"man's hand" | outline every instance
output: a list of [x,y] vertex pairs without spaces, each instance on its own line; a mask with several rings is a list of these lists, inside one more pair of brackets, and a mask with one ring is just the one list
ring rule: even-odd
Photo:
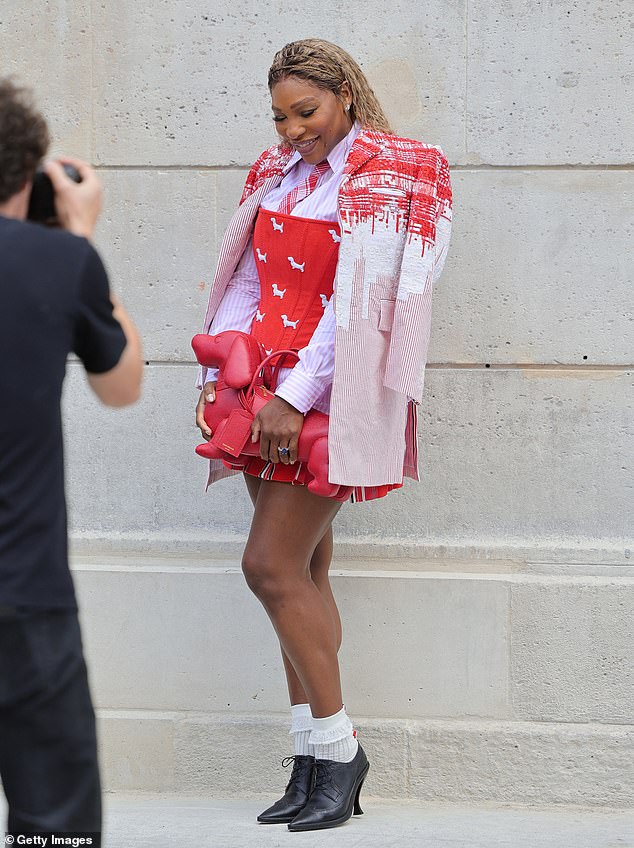
[[204,416],[205,406],[206,402],[214,402],[216,393],[216,381],[210,381],[205,384],[196,407],[196,426],[198,426],[204,439],[209,442],[213,434],[211,430],[205,421]]
[[[53,184],[56,210],[61,226],[76,235],[91,239],[101,210],[102,196],[102,186],[95,172],[87,163],[75,158],[64,157],[56,161],[50,160],[44,163],[44,169]],[[62,167],[61,163],[70,164],[76,168],[83,180],[79,184],[70,179]]]
[[[256,415],[251,428],[252,432],[252,442],[256,442],[260,437],[260,452],[261,458],[276,463],[280,461],[284,464],[293,464],[297,461],[298,441],[304,423],[304,415],[284,400],[276,396],[269,401]],[[278,448],[287,448],[289,452],[283,455],[279,452]]]

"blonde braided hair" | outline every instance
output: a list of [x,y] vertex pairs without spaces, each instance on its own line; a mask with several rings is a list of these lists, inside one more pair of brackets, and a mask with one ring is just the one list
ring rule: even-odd
[[322,89],[329,90],[339,98],[342,84],[347,81],[352,97],[352,101],[349,114],[352,121],[358,120],[362,127],[372,129],[389,134],[393,132],[379,102],[362,70],[353,58],[340,47],[321,39],[310,38],[289,43],[276,53],[268,74],[268,85],[270,92],[276,83],[288,76],[296,76]]

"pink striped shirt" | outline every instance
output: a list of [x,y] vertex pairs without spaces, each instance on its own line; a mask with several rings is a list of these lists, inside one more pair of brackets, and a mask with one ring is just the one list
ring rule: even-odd
[[[308,345],[299,351],[300,360],[293,369],[281,369],[276,394],[304,414],[312,408],[327,413],[330,408],[330,396],[334,367],[335,316],[331,298]],[[227,330],[249,332],[260,300],[260,285],[252,245],[250,240],[230,281],[209,329],[211,335]],[[327,158],[330,168],[320,179],[314,191],[294,207],[291,214],[307,218],[338,221],[338,192],[348,154],[360,131],[360,126],[355,123],[348,135],[335,146]],[[262,201],[261,208],[277,212],[283,198],[308,175],[314,166],[304,161],[296,151],[284,169],[285,175],[280,185],[269,192]],[[217,380],[217,369],[208,369],[207,381]]]

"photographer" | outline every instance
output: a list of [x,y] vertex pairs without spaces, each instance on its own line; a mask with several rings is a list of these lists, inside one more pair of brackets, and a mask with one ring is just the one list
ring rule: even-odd
[[91,835],[93,845],[100,845],[101,807],[94,718],[82,650],[74,589],[68,566],[60,401],[67,356],[72,351],[81,359],[93,392],[108,406],[125,406],[138,400],[142,374],[142,357],[138,332],[120,303],[110,295],[107,277],[100,258],[90,243],[101,208],[101,187],[95,172],[82,161],[64,159],[78,170],[81,183],[71,181],[59,162],[48,162],[44,168],[52,183],[60,229],[53,230],[26,220],[33,178],[50,142],[45,121],[32,105],[29,93],[7,80],[0,80],[0,441],[0,775],[9,806],[8,830],[14,834],[55,832]]

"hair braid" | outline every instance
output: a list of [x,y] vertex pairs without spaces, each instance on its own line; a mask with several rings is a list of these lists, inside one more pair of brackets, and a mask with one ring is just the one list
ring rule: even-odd
[[362,127],[393,134],[387,118],[365,75],[357,63],[345,50],[325,40],[310,38],[289,43],[276,54],[269,70],[268,81],[269,90],[282,79],[288,76],[297,76],[323,89],[330,90],[339,98],[342,84],[347,81],[353,98],[349,115],[353,121],[358,120]]

